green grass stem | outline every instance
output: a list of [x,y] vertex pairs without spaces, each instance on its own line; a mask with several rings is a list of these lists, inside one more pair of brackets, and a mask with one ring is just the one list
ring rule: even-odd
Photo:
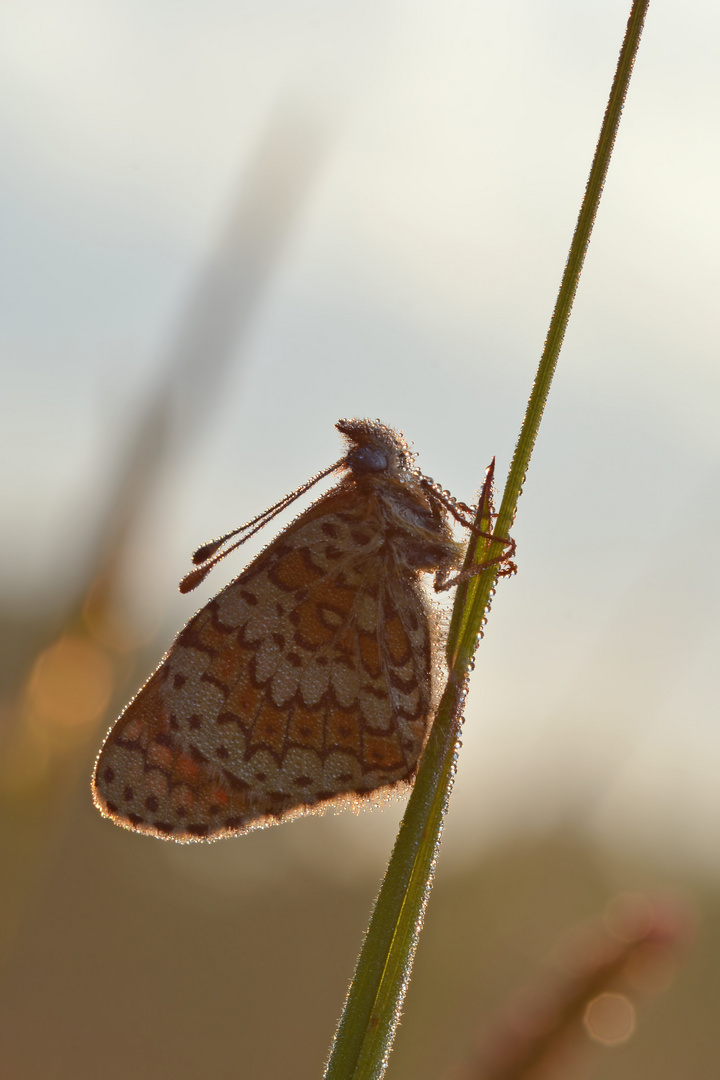
[[[384,1074],[407,986],[433,876],[445,812],[453,782],[465,691],[477,645],[501,567],[495,562],[458,588],[451,619],[447,650],[449,675],[367,932],[327,1064],[324,1080],[379,1080]],[[634,0],[596,150],[552,318],[511,465],[495,527],[495,536],[509,536],[562,344],[606,176],[649,1]],[[482,540],[473,544],[469,560],[481,564],[503,553],[503,542]],[[484,531],[489,527],[488,507],[481,503],[477,520]]]

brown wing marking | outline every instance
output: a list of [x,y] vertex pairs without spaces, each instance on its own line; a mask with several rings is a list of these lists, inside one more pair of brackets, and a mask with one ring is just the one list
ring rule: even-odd
[[318,513],[317,508],[289,530],[187,624],[159,668],[114,726],[97,761],[94,788],[97,807],[127,827],[172,839],[191,840],[237,833],[400,782],[413,774],[425,739],[429,696],[429,650],[422,602],[414,579],[389,593],[386,566],[372,545],[373,529],[365,525],[368,545],[361,560],[356,555],[358,515]]
[[194,746],[182,747],[171,725],[171,717],[162,692],[168,670],[164,663],[128,707],[109,735],[98,759],[93,783],[95,803],[103,814],[130,828],[160,836],[194,839],[209,835],[213,822],[247,814],[249,803],[246,786],[230,784],[219,768],[212,766]]
[[[414,773],[428,734],[431,703],[431,657],[428,621],[427,601],[417,580],[391,576],[386,579],[380,601],[382,616],[380,620],[379,649],[385,682],[388,688],[392,712],[396,722],[398,741],[409,764],[409,776]],[[368,748],[369,752],[380,752],[374,742]]]

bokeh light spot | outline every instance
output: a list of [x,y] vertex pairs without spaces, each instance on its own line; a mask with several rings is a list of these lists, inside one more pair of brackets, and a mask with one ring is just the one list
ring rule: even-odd
[[634,1006],[626,996],[618,993],[603,993],[589,1003],[584,1016],[584,1025],[589,1037],[606,1045],[618,1045],[627,1041],[634,1034],[636,1023],[636,1015]]
[[66,728],[80,727],[98,720],[108,705],[113,685],[113,671],[111,663],[104,651],[95,644],[82,638],[66,636],[49,647],[38,657],[29,680],[28,693],[30,703],[38,719],[48,724]]

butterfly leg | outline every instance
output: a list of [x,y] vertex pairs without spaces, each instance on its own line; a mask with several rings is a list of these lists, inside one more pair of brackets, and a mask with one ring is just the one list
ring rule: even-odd
[[[492,558],[465,568],[454,575],[450,576],[448,567],[440,567],[436,572],[433,585],[436,592],[446,591],[458,584],[467,581],[481,573],[489,567],[500,564],[498,577],[513,576],[517,571],[517,566],[512,560],[516,547],[516,542],[511,537],[502,541],[507,550]],[[481,535],[489,539],[502,539],[482,532]]]

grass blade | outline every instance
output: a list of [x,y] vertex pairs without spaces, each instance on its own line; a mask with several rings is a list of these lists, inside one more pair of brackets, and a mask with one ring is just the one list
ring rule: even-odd
[[[376,904],[338,1027],[325,1074],[325,1080],[377,1080],[384,1075],[412,965],[413,958],[431,885],[444,817],[454,777],[456,754],[465,690],[479,636],[501,568],[495,562],[458,590],[452,615],[448,644],[449,676]],[[550,326],[508,476],[495,529],[498,538],[509,535],[565,333],[606,176],[649,1],[634,0],[596,150]],[[472,559],[478,563],[488,562],[503,553],[501,539],[475,543]],[[481,528],[488,528],[488,507],[481,502]]]

